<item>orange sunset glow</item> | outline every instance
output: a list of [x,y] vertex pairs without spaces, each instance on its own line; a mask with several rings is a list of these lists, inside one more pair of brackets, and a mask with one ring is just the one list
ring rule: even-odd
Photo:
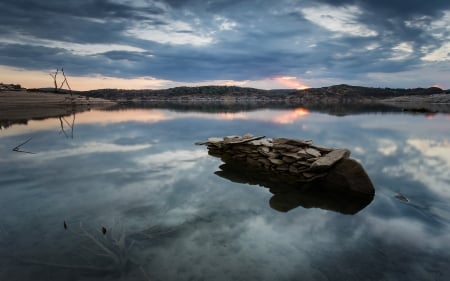
[[[78,76],[70,75],[70,69],[67,73],[71,88],[75,90],[83,91],[88,90],[106,88],[131,89],[162,88],[169,82],[167,80],[157,79],[150,77],[123,78],[102,76]],[[55,70],[41,71],[33,71],[1,66],[0,69],[0,77],[10,83],[21,84],[24,88],[29,88],[52,87],[52,79],[49,75],[50,73],[54,73]],[[59,85],[62,81],[58,81]]]
[[273,80],[285,87],[299,89],[306,89],[310,87],[308,86],[303,83],[298,79],[296,77],[288,76],[281,76],[279,77],[274,77]]
[[273,119],[274,122],[280,124],[291,124],[298,119],[303,117],[309,114],[310,113],[307,109],[303,108],[298,108],[294,110],[278,116]]

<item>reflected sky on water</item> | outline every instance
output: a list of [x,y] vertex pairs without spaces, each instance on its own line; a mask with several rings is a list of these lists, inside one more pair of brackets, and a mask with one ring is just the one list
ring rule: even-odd
[[[449,280],[450,273],[450,124],[448,115],[362,114],[339,117],[312,112],[300,108],[293,110],[261,110],[227,113],[184,112],[159,109],[139,109],[115,111],[94,111],[76,114],[73,138],[61,132],[59,118],[30,122],[26,125],[16,125],[0,131],[0,246],[0,280],[301,280],[358,280]],[[208,155],[205,147],[194,146],[194,142],[213,136],[244,134],[249,132],[260,136],[311,139],[317,144],[351,149],[353,158],[360,161],[375,186],[376,194],[372,202],[353,216],[323,209],[298,207],[281,213],[270,206],[271,193],[265,187],[237,183],[215,175],[222,161]],[[12,148],[31,138],[22,148],[35,154],[13,152]],[[398,193],[407,198],[408,202],[396,199]],[[103,226],[107,231],[105,235],[100,231]]]

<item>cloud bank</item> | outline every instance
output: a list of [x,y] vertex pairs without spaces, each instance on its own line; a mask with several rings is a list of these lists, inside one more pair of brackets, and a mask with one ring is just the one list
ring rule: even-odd
[[10,69],[47,72],[58,67],[64,67],[70,75],[82,77],[114,77],[118,79],[152,79],[163,82],[155,84],[161,87],[200,83],[220,84],[224,81],[233,84],[266,88],[287,86],[278,77],[292,77],[302,86],[320,86],[341,83],[375,86],[410,87],[439,85],[450,89],[448,79],[450,72],[450,2],[445,0],[427,1],[405,1],[401,0],[381,1],[339,0],[299,1],[285,0],[275,1],[263,0],[235,1],[166,0],[156,1],[149,0],[131,1],[125,0],[73,1],[5,0],[0,11],[0,75]]

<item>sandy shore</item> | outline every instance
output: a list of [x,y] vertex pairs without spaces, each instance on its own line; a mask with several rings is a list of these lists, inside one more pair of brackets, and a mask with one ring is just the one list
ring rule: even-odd
[[106,108],[115,104],[114,102],[107,100],[96,98],[87,98],[83,96],[64,94],[18,91],[0,91],[0,120],[2,123],[20,121],[34,119],[39,119],[69,115],[75,112],[80,112],[94,108]]

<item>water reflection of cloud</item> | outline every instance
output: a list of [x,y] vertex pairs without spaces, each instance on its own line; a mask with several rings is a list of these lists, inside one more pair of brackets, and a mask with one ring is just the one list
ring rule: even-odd
[[[435,264],[438,271],[446,268],[432,260],[436,250],[448,250],[448,232],[433,233],[419,220],[396,217],[388,220],[375,217],[369,213],[362,217],[343,217],[322,211],[300,211],[290,215],[277,216],[266,209],[262,209],[256,204],[247,209],[232,209],[221,206],[202,207],[196,210],[215,210],[200,215],[188,223],[169,245],[164,245],[155,249],[158,259],[153,260],[152,267],[168,269],[158,272],[158,278],[167,280],[188,279],[199,279],[230,280],[237,276],[244,276],[248,280],[289,280],[296,276],[301,276],[307,280],[347,280],[356,276],[371,276],[375,280],[384,280],[385,274],[390,274],[393,279],[400,279],[406,270],[413,276],[419,276],[428,279],[434,274],[426,270],[427,264]],[[248,200],[240,193],[230,193],[234,200]],[[190,202],[186,205],[196,205],[200,202]],[[352,268],[347,271],[341,268]],[[414,261],[409,260],[414,256]]]
[[158,259],[153,261],[153,267],[168,269],[158,272],[158,278],[166,280],[177,280],[181,279],[190,280],[202,279],[207,280],[237,280],[245,276],[245,280],[278,280],[283,277],[288,279],[301,271],[306,276],[310,271],[302,260],[307,261],[305,254],[295,249],[295,240],[302,235],[302,231],[295,236],[284,232],[278,232],[268,220],[266,211],[256,215],[253,211],[247,210],[231,211],[217,208],[217,211],[207,214],[195,220],[189,222],[189,224],[171,244],[157,250]]
[[[264,109],[260,110],[243,112],[233,113],[224,112],[222,113],[207,113],[197,112],[183,113],[183,117],[203,118],[207,119],[228,120],[240,120],[238,119],[247,120],[253,120],[267,122],[272,122],[278,124],[290,124],[294,123],[297,119],[304,118],[311,113],[306,108],[297,108],[295,109],[278,110],[270,109]],[[179,114],[175,112],[171,112],[168,114],[174,118],[180,118]]]
[[139,167],[144,168],[149,167],[162,166],[166,168],[187,169],[191,168],[196,165],[196,162],[198,159],[206,157],[204,150],[200,149],[194,150],[176,150],[164,151],[159,153],[142,156],[135,159]]
[[[7,225],[17,234],[11,247],[2,243],[2,249],[28,253],[38,257],[64,252],[78,253],[74,246],[61,243],[62,219],[90,221],[107,224],[113,218],[120,218],[127,227],[145,227],[153,223],[156,216],[162,223],[176,227],[177,231],[144,247],[132,248],[137,257],[144,257],[142,264],[155,280],[292,280],[300,278],[307,280],[352,280],[359,279],[382,280],[446,280],[450,273],[447,263],[450,250],[448,197],[445,184],[450,168],[447,137],[448,120],[434,119],[438,124],[426,128],[427,119],[412,116],[396,118],[391,116],[354,116],[338,118],[314,113],[304,117],[311,129],[306,137],[297,131],[298,123],[275,125],[272,118],[288,112],[283,110],[262,110],[244,113],[249,118],[223,122],[214,114],[181,113],[161,110],[168,119],[160,122],[133,121],[84,126],[77,128],[75,139],[69,140],[48,131],[58,125],[57,119],[42,133],[33,137],[33,145],[51,155],[45,163],[37,159],[45,154],[32,155],[2,154],[0,185],[2,193],[0,208]],[[208,156],[205,149],[193,146],[193,141],[205,137],[235,132],[245,127],[263,134],[311,138],[318,144],[350,148],[358,157],[377,186],[377,194],[372,204],[354,216],[346,216],[325,210],[297,208],[285,214],[274,211],[266,204],[272,195],[264,188],[233,183],[214,176],[220,162]],[[390,195],[399,190],[414,198],[408,204],[397,201]],[[411,130],[401,127],[408,122],[420,129]],[[77,147],[82,149],[76,153],[67,152]],[[47,250],[42,245],[54,246],[55,250]],[[132,216],[129,209],[139,208]],[[131,273],[139,269],[131,266]]]
[[[450,117],[449,113],[445,115],[441,114],[435,115],[433,119],[429,119],[424,115],[414,115],[406,114],[400,115],[396,114],[395,116],[390,115],[384,116],[373,116],[373,118],[367,118],[367,116],[353,116],[349,117],[360,123],[361,128],[373,130],[378,129],[389,130],[393,130],[396,132],[409,135],[414,135],[419,131],[423,134],[448,131],[448,120]],[[421,130],[418,130],[419,126]]]
[[450,198],[450,145],[448,141],[436,141],[425,139],[411,139],[406,142],[414,149],[411,153],[417,154],[416,161],[405,163],[404,167],[404,172],[408,174],[416,180],[423,183],[432,190],[442,197]]
[[433,191],[441,198],[450,198],[449,192],[450,176],[450,147],[447,141],[434,141],[426,139],[408,139],[403,145],[402,152],[406,155],[398,158],[403,158],[402,162],[389,164],[383,167],[382,172],[389,176],[409,178],[410,179],[421,183],[427,188]]
[[[288,125],[293,123],[300,118],[307,118],[310,114],[308,110],[303,108],[299,108],[292,110],[280,110],[268,109],[252,111],[207,113],[203,112],[181,112],[163,109],[128,109],[120,111],[109,111],[93,110],[75,114],[75,132],[78,126],[83,125],[101,125],[103,126],[130,122],[146,124],[188,118],[195,119],[199,118],[204,119],[229,121],[230,120],[250,120]],[[1,131],[2,136],[11,136],[47,130],[60,130],[60,121],[57,117],[43,120],[32,120],[28,121],[28,126],[18,125],[14,125],[5,130]],[[320,122],[319,113],[315,118],[315,122]]]
[[76,122],[78,124],[109,124],[125,122],[140,122],[151,123],[158,122],[170,119],[170,118],[164,110],[154,109],[126,109],[128,110],[116,111],[105,111],[93,110],[89,112],[85,112],[77,115]]
[[425,139],[408,139],[407,143],[420,151],[422,151],[425,155],[433,157],[437,156],[443,158],[450,167],[450,141],[448,140],[440,141]]
[[420,242],[421,244],[419,248],[424,251],[430,251],[442,249],[442,247],[449,248],[450,236],[450,229],[448,225],[438,232],[431,233],[426,225],[422,221],[414,219],[410,219],[403,217],[382,218],[371,216],[367,218],[368,231],[377,237],[382,237],[385,244],[392,245],[400,244],[405,247],[417,248],[417,243]]
[[387,156],[396,154],[397,148],[398,148],[396,143],[395,142],[395,141],[388,139],[378,139],[376,140],[378,147],[378,152],[379,152],[384,155]]
[[143,150],[152,147],[152,144],[121,145],[117,144],[101,142],[86,142],[79,145],[70,147],[65,149],[45,151],[40,153],[37,158],[38,161],[52,160],[58,158],[77,156],[86,155],[90,155],[98,153],[113,153],[130,152],[134,151]]
[[[152,109],[128,109],[121,111],[109,111],[93,110],[75,114],[74,125],[75,123],[75,131],[78,125],[88,124],[103,125],[131,122],[154,123],[164,121],[172,118],[164,110]],[[58,130],[60,127],[60,119],[53,117],[42,120],[29,120],[27,126],[19,124],[11,126],[5,130],[0,131],[2,136],[12,136],[21,134],[47,130]],[[70,117],[66,116],[65,118],[72,122],[72,116]]]
[[[99,122],[105,124],[106,122],[117,123],[123,122],[156,123],[164,121],[168,121],[194,119],[215,120],[222,121],[245,120],[265,123],[266,122],[277,124],[289,125],[294,123],[300,119],[314,118],[314,122],[323,122],[323,116],[327,115],[316,114],[312,117],[310,112],[304,108],[296,108],[287,110],[265,109],[252,111],[232,112],[219,112],[215,113],[201,112],[181,112],[169,110],[131,110],[126,114],[118,114],[114,115],[114,118],[94,118],[90,117],[87,119],[94,121],[98,119],[103,120]],[[142,114],[144,117],[135,117],[134,114]],[[82,113],[87,116],[89,113]],[[146,111],[151,111],[151,114],[150,114]]]

